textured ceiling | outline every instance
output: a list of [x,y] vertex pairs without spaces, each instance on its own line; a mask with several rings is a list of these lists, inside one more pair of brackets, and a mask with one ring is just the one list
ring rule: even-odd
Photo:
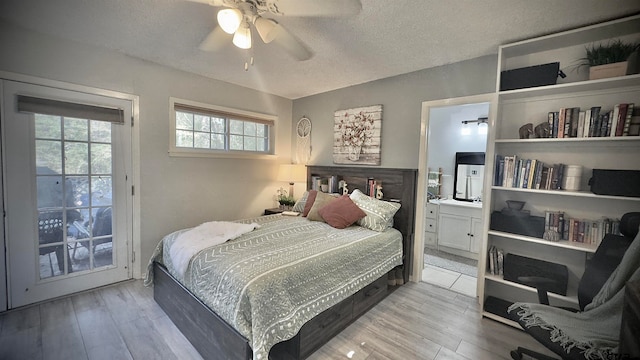
[[[297,62],[275,44],[263,44],[256,35],[252,51],[240,50],[230,44],[215,53],[201,52],[197,46],[215,26],[217,9],[208,5],[181,0],[1,0],[0,5],[0,19],[39,32],[61,38],[108,48],[136,57],[174,68],[293,99],[418,70],[497,53],[498,45],[640,12],[640,0],[449,0],[362,0],[362,10],[357,16],[345,18],[311,18],[273,17],[312,49],[314,55],[309,61]],[[244,63],[251,52],[256,62],[248,71],[244,71]]]

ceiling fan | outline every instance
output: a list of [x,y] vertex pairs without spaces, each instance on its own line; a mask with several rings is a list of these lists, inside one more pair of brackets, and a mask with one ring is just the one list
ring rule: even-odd
[[361,9],[360,0],[189,0],[195,2],[204,3],[216,7],[222,7],[217,14],[218,25],[202,42],[198,48],[205,51],[215,51],[220,49],[232,38],[233,44],[242,49],[248,49],[252,47],[252,35],[251,27],[253,26],[264,43],[275,43],[279,45],[294,58],[301,61],[311,58],[313,54],[310,49],[293,34],[287,30],[275,20],[262,16],[266,14],[285,16],[311,17],[318,16],[348,16],[357,14]]

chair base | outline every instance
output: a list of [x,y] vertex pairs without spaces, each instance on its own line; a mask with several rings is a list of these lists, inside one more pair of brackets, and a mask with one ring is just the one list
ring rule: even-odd
[[520,347],[519,346],[516,350],[512,350],[510,353],[512,359],[515,360],[523,360],[523,355],[526,355],[534,359],[543,360],[559,360],[556,358],[550,357],[546,355],[536,352],[532,350]]

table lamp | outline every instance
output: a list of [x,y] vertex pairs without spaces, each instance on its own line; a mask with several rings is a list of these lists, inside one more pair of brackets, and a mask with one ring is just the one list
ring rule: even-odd
[[279,168],[278,181],[288,182],[290,186],[289,191],[289,197],[293,198],[294,190],[294,183],[299,182],[306,181],[306,166],[301,164],[281,164]]

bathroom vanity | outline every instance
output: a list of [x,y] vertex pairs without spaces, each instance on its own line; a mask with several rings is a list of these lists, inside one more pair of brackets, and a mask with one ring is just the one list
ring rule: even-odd
[[482,203],[454,200],[450,200],[440,200],[438,208],[437,241],[437,245],[439,250],[477,260],[482,240]]

